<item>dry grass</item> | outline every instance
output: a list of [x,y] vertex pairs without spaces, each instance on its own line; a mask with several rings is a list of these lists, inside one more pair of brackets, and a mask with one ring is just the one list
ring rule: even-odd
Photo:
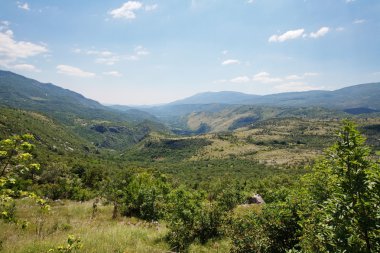
[[84,203],[70,202],[57,203],[53,204],[52,209],[49,213],[43,214],[28,200],[23,200],[18,202],[18,217],[22,220],[29,223],[28,227],[23,229],[18,225],[0,222],[0,230],[3,252],[46,252],[51,248],[66,244],[67,236],[71,234],[81,238],[83,245],[81,252],[157,252],[167,252],[169,247],[164,241],[164,237],[167,231],[164,225],[149,223],[130,218],[120,218],[116,220],[111,220],[112,208],[109,206],[100,206],[95,218],[91,220],[92,212],[92,203],[88,202]]
[[[112,211],[112,206],[99,206],[98,211],[94,219],[91,218],[92,214],[92,202],[86,202],[82,203],[69,201],[58,202],[52,203],[52,208],[50,212],[43,214],[39,210],[30,200],[20,200],[17,204],[17,216],[21,222],[29,222],[27,228],[22,229],[21,224],[5,223],[0,220],[0,252],[19,253],[23,252],[37,253],[46,252],[50,249],[55,249],[61,245],[66,245],[68,235],[73,235],[81,238],[83,246],[79,252],[100,253],[110,252],[131,253],[136,252],[146,253],[171,252],[169,245],[165,242],[164,238],[168,230],[163,223],[150,223],[134,218],[119,217],[116,221],[111,219]],[[227,240],[220,240],[218,241],[212,241],[204,245],[196,244],[192,245],[189,252],[229,252],[230,244]]]
[[[235,131],[229,138],[220,138],[215,134],[209,134],[202,136],[211,140],[212,144],[205,147],[198,151],[190,160],[219,159],[223,159],[234,156],[257,161],[268,164],[275,165],[297,165],[307,163],[320,155],[322,150],[330,144],[328,143],[315,144],[313,143],[296,143],[297,139],[307,136],[313,136],[317,139],[320,138],[328,138],[332,140],[337,130],[340,126],[340,122],[332,120],[328,121],[320,120],[286,119],[279,119],[273,122],[262,123],[251,129],[247,128],[243,128]],[[283,142],[287,145],[276,145],[275,142],[279,143]]]

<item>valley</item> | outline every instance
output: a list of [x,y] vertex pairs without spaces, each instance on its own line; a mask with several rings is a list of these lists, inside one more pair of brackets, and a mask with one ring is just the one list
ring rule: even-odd
[[[45,84],[10,72],[0,71],[0,126],[2,178],[1,189],[0,251],[9,252],[101,252],[111,250],[115,252],[243,252],[240,242],[253,235],[243,229],[247,226],[262,230],[259,240],[269,240],[272,231],[277,231],[286,240],[303,241],[297,235],[301,229],[293,220],[302,223],[303,217],[289,215],[295,207],[300,212],[312,212],[299,201],[298,195],[313,197],[307,185],[314,185],[316,190],[326,180],[326,187],[334,191],[334,177],[321,177],[321,182],[308,178],[317,175],[314,168],[329,166],[328,152],[337,152],[342,127],[348,127],[357,142],[361,143],[350,124],[354,124],[365,137],[370,150],[365,161],[376,169],[373,173],[377,176],[380,147],[380,106],[378,98],[380,83],[358,85],[335,91],[319,91],[257,96],[240,93],[206,93],[165,105],[148,107],[106,106],[69,90],[65,90],[52,84]],[[41,203],[23,197],[23,191],[34,193],[50,206],[50,211],[41,210]],[[264,197],[266,205],[247,205],[247,198],[257,193]],[[59,251],[59,244],[64,243],[68,235],[74,235],[80,239],[68,242],[67,251]],[[280,241],[272,241],[271,247],[283,252]],[[42,169],[31,169],[29,160],[39,164]],[[23,134],[31,134],[34,138],[24,140]],[[246,235],[239,237],[238,231],[245,231]],[[28,159],[18,158],[25,153]],[[100,237],[104,243],[99,245]]]
[[0,0],[0,253],[315,253],[380,253],[380,67],[380,1],[336,0],[308,1],[245,0],[233,1],[195,0],[178,1],[158,0],[92,1]]

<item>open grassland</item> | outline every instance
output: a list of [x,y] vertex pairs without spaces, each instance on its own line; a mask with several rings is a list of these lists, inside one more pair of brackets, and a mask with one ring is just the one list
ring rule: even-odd
[[[336,134],[342,123],[339,119],[306,119],[305,118],[289,118],[271,119],[255,123],[247,127],[241,128],[231,132],[212,133],[194,136],[153,136],[127,152],[117,159],[124,162],[126,167],[151,169],[160,171],[183,183],[195,184],[212,180],[221,177],[253,179],[258,180],[274,174],[289,173],[299,174],[318,157],[323,155],[324,150],[336,141]],[[380,149],[380,119],[374,118],[358,118],[356,121],[363,133],[367,138],[367,143],[372,147],[374,156]]]
[[[200,160],[219,159],[223,159],[235,157],[252,160],[271,165],[284,165],[293,166],[307,164],[323,153],[323,149],[329,146],[334,142],[337,131],[342,123],[337,120],[315,120],[295,118],[285,118],[283,119],[272,119],[256,123],[248,127],[242,128],[232,132],[228,132],[212,134],[207,134],[197,138],[205,138],[211,141],[211,144],[204,147],[196,152],[190,159],[194,161]],[[358,119],[357,122],[364,130],[369,142],[376,150],[380,140],[380,133],[377,128],[373,127],[380,123],[379,119],[370,119]]]

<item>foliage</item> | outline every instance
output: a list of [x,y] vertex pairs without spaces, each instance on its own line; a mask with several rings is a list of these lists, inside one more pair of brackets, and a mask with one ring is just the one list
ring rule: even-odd
[[124,215],[129,216],[133,216],[138,217],[145,220],[157,220],[163,217],[164,213],[163,212],[167,196],[170,191],[170,186],[165,176],[160,174],[156,175],[151,174],[144,172],[146,173],[139,173],[132,176],[131,180],[125,189],[123,196],[122,211]]
[[16,135],[0,141],[0,208],[1,214],[0,218],[10,221],[15,221],[15,206],[14,199],[20,197],[29,197],[35,199],[37,204],[43,209],[50,209],[45,200],[39,198],[33,193],[25,191],[22,189],[18,189],[19,187],[17,179],[22,175],[28,173],[33,173],[40,168],[39,164],[33,163],[33,157],[31,153],[34,147],[30,142],[34,136],[27,134],[20,136]]
[[279,198],[274,202],[265,206],[261,212],[250,212],[241,216],[233,216],[230,220],[228,235],[232,238],[232,252],[283,252],[287,251],[296,252],[379,252],[380,246],[380,205],[380,170],[379,165],[371,161],[369,156],[370,151],[364,144],[364,139],[356,129],[352,122],[346,121],[338,135],[337,143],[327,150],[325,158],[318,161],[313,167],[312,172],[303,176],[301,187],[297,186],[287,193],[285,199]]
[[206,192],[202,191],[190,191],[183,187],[174,190],[169,194],[166,219],[168,223],[168,227],[170,231],[167,236],[168,243],[178,250],[187,250],[190,244],[197,241],[203,244],[210,239],[219,237],[223,235],[223,226],[228,213],[233,208],[244,201],[245,197],[240,184],[235,182],[228,182],[227,180],[215,181]]
[[303,180],[305,185],[304,192],[305,199],[304,207],[300,212],[302,217],[300,224],[302,228],[302,233],[300,245],[305,251],[332,252],[378,252],[380,248],[380,205],[380,170],[379,165],[371,161],[369,157],[370,150],[364,144],[364,139],[356,129],[352,122],[346,122],[338,135],[339,139],[327,152],[326,157],[315,166],[312,174],[305,176]]
[[80,249],[82,249],[83,245],[80,238],[73,235],[69,235],[67,239],[67,245],[61,245],[59,246],[55,249],[49,249],[48,252],[57,252],[68,253],[72,253],[79,252]]
[[229,227],[227,233],[231,238],[232,242],[232,252],[283,252],[296,246],[298,242],[297,232],[299,228],[298,222],[299,218],[297,214],[297,204],[289,201],[265,205],[261,212],[256,211],[245,213],[242,215],[231,215],[229,222]]
[[134,216],[149,221],[155,221],[163,217],[165,208],[166,198],[171,189],[168,179],[163,174],[152,174],[147,172],[135,173],[127,170],[127,171],[116,173],[108,179],[104,181],[101,192],[101,195],[106,198],[108,202],[112,203],[114,207],[113,218],[117,217],[119,213],[128,217]]
[[168,197],[168,204],[167,208],[171,211],[167,213],[166,219],[168,222],[168,226],[170,230],[167,236],[167,239],[170,245],[175,249],[181,251],[187,249],[190,244],[197,238],[197,230],[196,226],[197,220],[201,212],[201,208],[203,200],[203,197],[201,193],[194,191],[188,191],[183,187],[171,191]]
[[51,163],[48,168],[43,171],[40,176],[38,180],[42,183],[38,186],[38,190],[45,196],[49,198],[54,200],[61,199],[71,199],[75,200],[82,201],[90,199],[94,195],[85,186],[83,181],[76,173],[71,173],[65,164],[59,163]]

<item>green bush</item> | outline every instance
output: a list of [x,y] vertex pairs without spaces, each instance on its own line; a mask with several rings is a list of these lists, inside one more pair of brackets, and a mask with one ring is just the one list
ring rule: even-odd
[[212,186],[208,195],[202,191],[190,191],[183,187],[173,190],[169,195],[167,207],[167,213],[166,218],[170,231],[167,236],[167,240],[172,247],[180,251],[187,250],[190,244],[196,241],[201,243],[205,243],[210,239],[220,237],[223,233],[223,224],[228,212],[237,205],[238,202],[241,201],[241,196],[237,191],[236,185],[230,186],[224,185],[224,189],[217,183]]
[[170,186],[168,182],[166,177],[162,175],[155,175],[144,172],[133,175],[130,181],[122,193],[123,197],[122,206],[121,205],[122,213],[126,216],[133,216],[138,217],[142,219],[151,221],[156,220],[163,217],[165,208],[166,197],[170,190]]
[[204,196],[198,192],[194,191],[187,191],[184,187],[180,187],[180,188],[173,190],[168,196],[167,212],[165,217],[168,223],[168,227],[170,231],[167,236],[167,240],[170,245],[176,250],[181,251],[186,250],[191,243],[197,238],[197,219],[201,211],[201,204],[204,199]]
[[333,252],[380,252],[380,170],[379,164],[371,161],[369,148],[365,146],[365,140],[351,122],[346,122],[338,134],[338,141],[326,152],[326,156],[314,165],[312,172],[304,176],[302,181],[304,186],[300,191],[304,204],[299,212],[301,216],[302,235],[300,239],[300,245],[304,251]]
[[298,224],[299,218],[297,214],[297,205],[288,201],[289,202],[285,202],[265,205],[261,213],[254,211],[250,211],[242,215],[232,216],[229,222],[228,234],[232,241],[232,252],[240,253],[241,252],[283,252],[296,246],[298,242],[298,234],[299,226]]

